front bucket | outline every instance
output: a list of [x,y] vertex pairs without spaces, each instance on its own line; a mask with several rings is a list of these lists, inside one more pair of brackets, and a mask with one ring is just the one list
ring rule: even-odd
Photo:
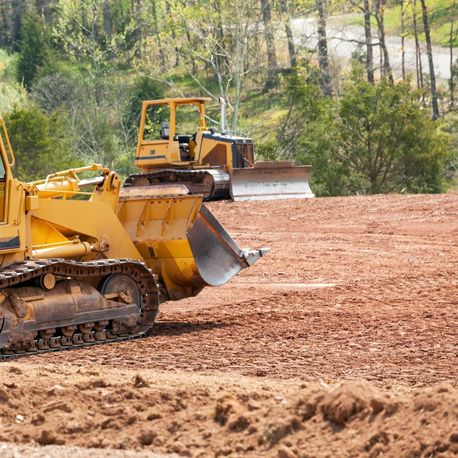
[[224,284],[243,269],[251,265],[262,256],[267,253],[268,249],[264,248],[259,250],[240,249],[231,237],[206,207],[202,205],[201,210],[188,233],[188,239],[200,277],[206,285],[213,286],[219,286]]
[[275,162],[264,162],[256,163],[254,167],[248,168],[233,169],[231,173],[231,196],[234,201],[269,200],[295,198],[312,198],[314,195],[310,188],[309,181],[311,173],[311,166],[293,166],[289,161],[277,161]]

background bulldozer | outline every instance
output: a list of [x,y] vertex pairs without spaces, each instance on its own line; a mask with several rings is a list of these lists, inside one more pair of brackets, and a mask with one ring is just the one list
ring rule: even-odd
[[182,183],[188,188],[191,194],[202,194],[206,200],[228,199],[239,200],[261,200],[314,197],[309,185],[311,166],[294,166],[288,161],[254,162],[254,146],[251,139],[235,135],[226,131],[224,101],[221,99],[221,132],[206,127],[205,103],[212,99],[202,97],[166,99],[143,102],[135,162],[141,170],[141,174],[131,175],[126,182],[126,186],[146,186],[173,183]]
[[[263,250],[241,250],[206,208],[202,204],[202,196],[192,195],[181,185],[162,188],[140,187],[123,190],[118,174],[96,164],[78,169],[55,173],[40,181],[25,184],[12,176],[14,157],[3,122],[3,137],[0,144],[0,355],[43,351],[119,340],[142,335],[152,326],[161,302],[195,296],[206,286],[220,286],[263,255]],[[82,180],[77,175],[82,173],[92,175]]]

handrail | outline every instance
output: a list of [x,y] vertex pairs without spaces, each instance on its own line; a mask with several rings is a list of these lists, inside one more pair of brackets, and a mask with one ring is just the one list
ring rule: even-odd
[[3,131],[6,142],[7,143],[8,151],[6,151],[9,160],[9,164],[12,168],[16,163],[14,154],[10,141],[8,133],[4,119],[0,116],[0,121]]
[[89,165],[57,172],[50,174],[45,179],[29,182],[29,184],[33,185],[37,185],[44,184],[45,186],[51,181],[52,183],[53,179],[64,178],[70,175],[78,181],[79,180],[76,174],[83,171],[90,171],[105,170],[107,169],[100,164],[93,164]]

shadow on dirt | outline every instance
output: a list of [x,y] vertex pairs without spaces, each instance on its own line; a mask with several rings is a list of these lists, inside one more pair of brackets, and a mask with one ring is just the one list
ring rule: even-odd
[[232,325],[230,323],[218,322],[206,322],[200,323],[181,321],[177,322],[173,321],[157,321],[148,333],[151,336],[172,336],[218,329],[227,327]]

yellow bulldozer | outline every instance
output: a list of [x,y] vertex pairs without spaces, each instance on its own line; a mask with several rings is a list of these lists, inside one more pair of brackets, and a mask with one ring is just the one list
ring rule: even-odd
[[251,200],[263,200],[314,197],[309,184],[311,166],[294,166],[288,161],[255,162],[253,141],[248,138],[226,131],[225,101],[221,99],[221,128],[219,132],[206,126],[205,104],[212,99],[203,97],[193,98],[174,98],[144,101],[142,107],[135,163],[140,169],[142,173],[131,175],[126,181],[126,186],[159,186],[170,183],[180,183],[186,186],[191,194],[202,194],[206,200],[232,199],[236,201]]
[[202,204],[202,196],[190,195],[183,185],[123,189],[118,174],[97,164],[55,173],[40,181],[25,183],[13,177],[12,168],[15,162],[5,125],[2,120],[0,146],[0,359],[23,353],[36,353],[131,338],[143,335],[153,325],[160,303],[197,295],[205,286],[221,286],[243,269],[254,263],[266,250],[240,249],[207,209]]

